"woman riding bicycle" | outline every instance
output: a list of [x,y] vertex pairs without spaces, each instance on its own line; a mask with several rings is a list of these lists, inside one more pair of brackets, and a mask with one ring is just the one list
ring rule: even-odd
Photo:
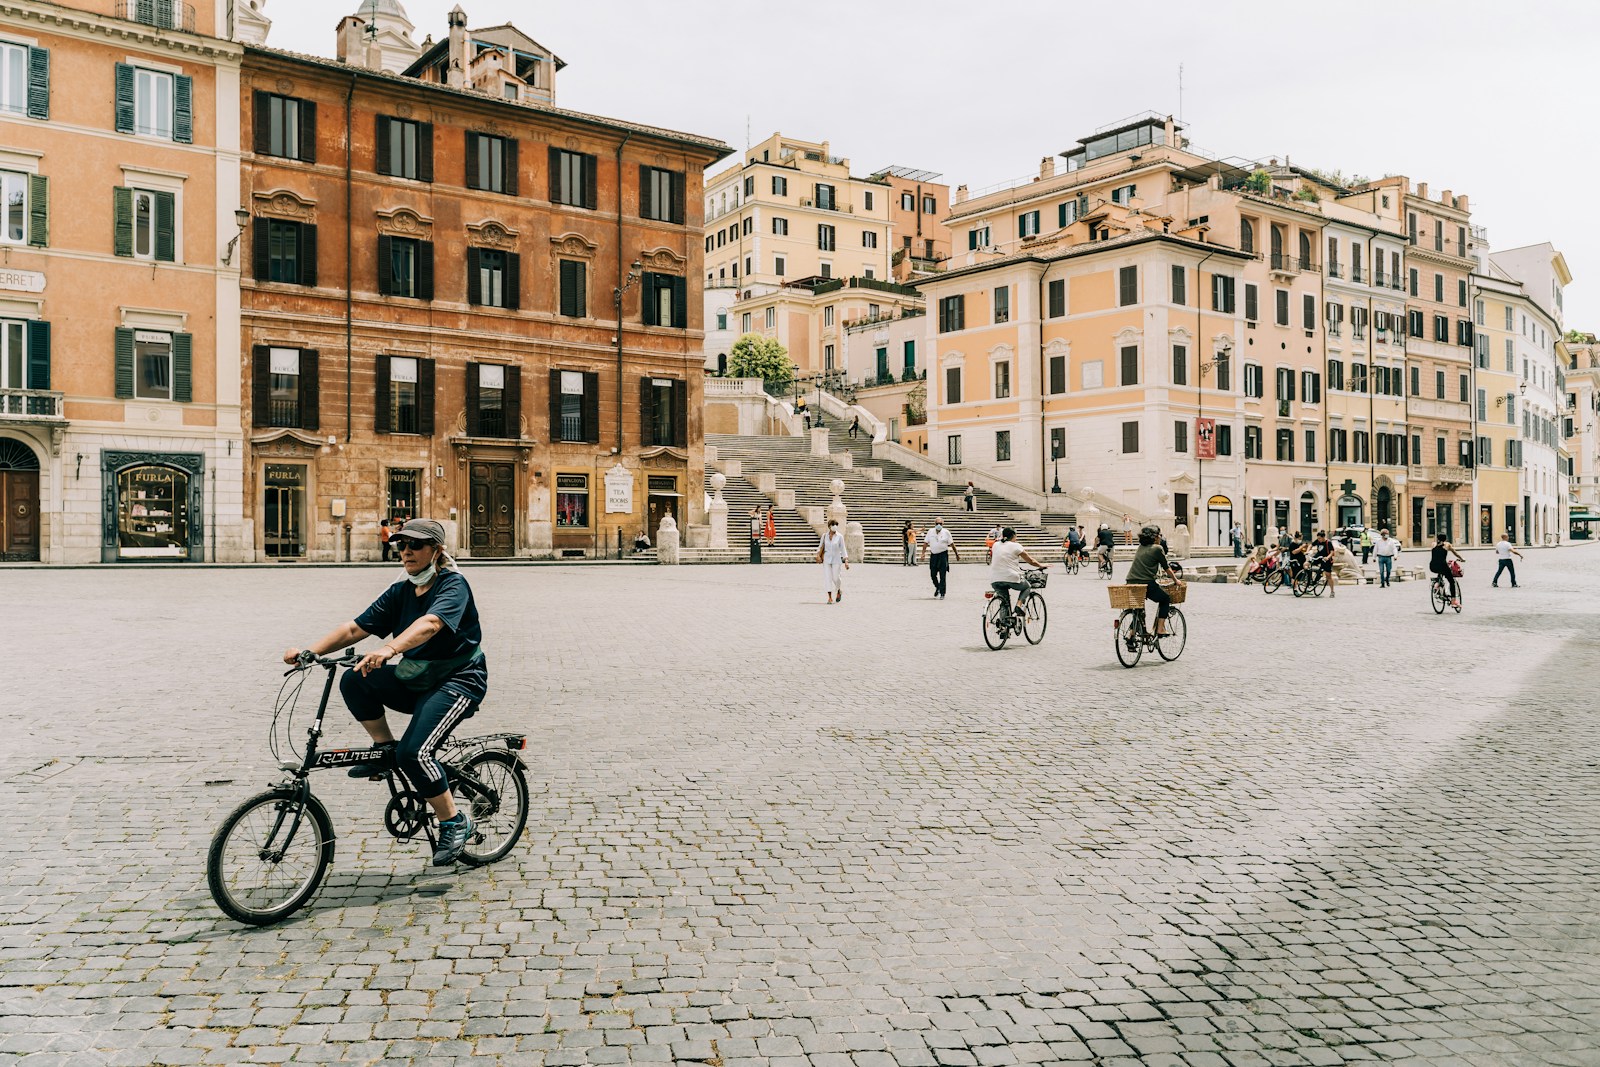
[[[363,657],[339,679],[341,696],[385,759],[360,765],[350,772],[351,777],[372,778],[396,765],[433,809],[440,823],[439,844],[432,861],[436,866],[453,863],[467,843],[474,827],[466,812],[458,810],[435,752],[462,720],[474,714],[487,692],[487,671],[481,648],[482,632],[471,590],[444,548],[445,530],[436,520],[412,519],[392,536],[407,575],[387,589],[355,620],[342,624],[305,650],[321,656],[351,646],[372,634],[388,638],[386,643]],[[412,716],[398,743],[386,719],[386,707]],[[294,663],[302,650],[291,648],[283,654],[285,663]],[[406,652],[400,668],[388,662]]]
[[1443,580],[1446,584],[1452,607],[1459,608],[1459,597],[1455,577],[1450,568],[1448,557],[1452,554],[1461,562],[1466,561],[1449,541],[1443,532],[1436,535],[1436,543],[1431,552],[1430,561],[1430,572]]
[[1138,538],[1139,546],[1125,580],[1130,585],[1146,585],[1146,598],[1157,603],[1158,609],[1155,631],[1157,638],[1167,634],[1167,622],[1171,609],[1171,597],[1160,585],[1158,580],[1161,575],[1166,574],[1176,581],[1178,577],[1176,570],[1169,562],[1165,551],[1160,545],[1161,531],[1155,525],[1146,525],[1140,531]]
[[1000,540],[993,546],[990,563],[991,588],[1000,596],[1004,610],[1003,619],[1009,619],[1011,612],[1010,591],[1014,589],[1019,592],[1018,607],[1022,606],[1022,599],[1029,589],[1022,566],[1023,562],[1042,569],[1046,566],[1030,555],[1015,539],[1015,530],[1009,526],[1000,530]]

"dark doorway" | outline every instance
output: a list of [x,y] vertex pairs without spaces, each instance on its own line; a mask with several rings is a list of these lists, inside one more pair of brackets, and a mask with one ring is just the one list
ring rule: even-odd
[[1380,487],[1376,494],[1376,524],[1379,529],[1394,529],[1393,502],[1393,493],[1388,487]]
[[514,555],[515,467],[509,463],[474,462],[470,465],[469,478],[470,505],[469,526],[469,547],[473,557],[508,557]]
[[1299,531],[1303,537],[1309,540],[1313,537],[1317,516],[1316,500],[1312,493],[1307,492],[1301,496],[1299,511]]
[[0,561],[36,561],[40,559],[39,467],[37,458],[29,448],[16,441],[0,439]]
[[304,514],[306,491],[306,466],[268,463],[264,472],[263,527],[263,551],[268,558],[280,559],[305,557],[306,553]]
[[1264,544],[1266,539],[1267,529],[1268,501],[1256,498],[1252,503],[1252,545],[1257,546]]

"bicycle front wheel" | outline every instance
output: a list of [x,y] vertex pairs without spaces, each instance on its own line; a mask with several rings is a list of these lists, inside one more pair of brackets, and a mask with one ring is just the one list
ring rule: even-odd
[[1174,661],[1181,655],[1185,647],[1187,634],[1185,617],[1179,608],[1173,607],[1166,622],[1167,633],[1156,638],[1156,648],[1163,661]]
[[1272,593],[1282,586],[1284,579],[1282,571],[1274,571],[1263,580],[1262,585],[1263,591],[1268,594]]
[[989,602],[983,614],[982,623],[983,635],[986,643],[991,650],[1000,650],[1009,638],[1009,624],[1003,620],[1003,605],[997,597]]
[[1309,574],[1303,571],[1292,579],[1292,590],[1294,597],[1299,598],[1307,593],[1309,586]]
[[1435,614],[1442,614],[1448,603],[1448,598],[1442,583],[1434,580],[1431,584],[1430,596],[1432,608]]
[[262,926],[278,922],[300,909],[318,889],[334,856],[335,840],[330,817],[321,802],[309,794],[303,800],[296,791],[282,788],[266,791],[241,803],[225,820],[212,839],[207,858],[207,880],[213,898],[224,914],[244,924]]
[[1125,668],[1130,668],[1136,665],[1142,656],[1144,637],[1142,622],[1139,613],[1132,609],[1126,609],[1120,616],[1115,632],[1115,645],[1118,659]]
[[1042,596],[1034,592],[1028,599],[1023,620],[1023,633],[1029,644],[1036,645],[1042,640],[1047,626],[1047,606]]
[[508,752],[490,750],[480,753],[463,764],[463,777],[452,784],[460,805],[468,811],[474,824],[474,831],[460,857],[467,865],[480,866],[500,860],[516,845],[525,827],[529,809],[529,792],[523,765]]

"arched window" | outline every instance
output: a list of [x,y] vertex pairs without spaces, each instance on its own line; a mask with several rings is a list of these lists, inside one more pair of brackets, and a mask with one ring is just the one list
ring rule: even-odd
[[1304,270],[1311,270],[1312,248],[1310,235],[1305,231],[1299,231],[1299,269]]
[[1242,252],[1253,253],[1255,240],[1254,227],[1250,219],[1241,218],[1240,247]]

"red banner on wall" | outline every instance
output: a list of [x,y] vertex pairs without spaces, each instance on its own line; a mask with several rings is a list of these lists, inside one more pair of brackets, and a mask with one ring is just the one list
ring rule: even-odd
[[1213,460],[1217,458],[1215,434],[1216,434],[1216,420],[1208,418],[1198,418],[1196,422],[1197,457],[1202,460]]

